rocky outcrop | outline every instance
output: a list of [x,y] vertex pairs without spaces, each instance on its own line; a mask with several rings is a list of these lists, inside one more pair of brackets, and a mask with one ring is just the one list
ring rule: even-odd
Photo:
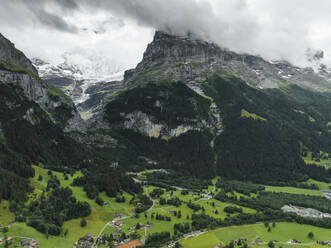
[[1,63],[5,64],[5,65],[17,67],[26,69],[37,75],[38,75],[38,73],[34,66],[33,66],[31,62],[22,52],[15,48],[15,45],[12,43],[7,39],[0,33],[0,59]]
[[[51,113],[64,104],[66,109],[70,109],[71,113],[67,118],[66,123],[61,123],[64,127],[64,131],[80,130],[84,130],[84,124],[76,108],[70,99],[66,97],[60,90],[54,89],[40,79],[37,71],[28,58],[26,58],[24,54],[15,48],[14,44],[5,38],[0,33],[0,82],[2,83],[18,85],[22,88],[24,94],[27,99],[40,105],[47,113],[51,120],[55,123],[59,121],[62,122],[66,118],[61,117],[61,121],[56,119]],[[32,108],[25,114],[24,118],[33,124],[37,121],[34,116]]]
[[30,100],[43,105],[51,107],[57,107],[55,106],[51,106],[52,104],[56,105],[56,103],[52,102],[49,98],[47,91],[48,91],[46,85],[42,83],[40,79],[34,77],[27,73],[21,72],[14,72],[6,70],[1,70],[0,68],[0,82],[15,84],[17,84],[21,86],[22,87],[26,97]]
[[153,121],[153,119],[144,113],[140,111],[136,111],[126,115],[123,124],[123,128],[128,129],[136,129],[141,133],[147,136],[157,138],[159,137],[168,138],[176,137],[191,130],[200,130],[203,126],[207,126],[207,122],[199,123],[196,119],[196,125],[185,125],[185,124],[177,126],[176,128],[172,128],[168,127],[165,123],[159,122],[156,120]]
[[220,47],[212,43],[185,37],[172,35],[159,31],[157,31],[152,42],[148,46],[145,52],[142,60],[135,69],[130,70],[125,72],[125,85],[132,85],[163,79],[179,80],[185,82],[189,82],[200,83],[206,80],[208,75],[213,72],[222,71],[228,72],[242,79],[252,86],[263,89],[266,88],[276,88],[285,84],[296,84],[321,91],[331,91],[331,70],[322,65],[317,71],[310,68],[300,68],[283,61],[267,61],[258,56],[243,54],[239,54]]

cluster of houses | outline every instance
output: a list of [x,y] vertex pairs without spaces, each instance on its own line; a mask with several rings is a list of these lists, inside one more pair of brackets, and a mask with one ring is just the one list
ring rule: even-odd
[[300,207],[291,205],[284,205],[281,209],[285,212],[290,212],[295,213],[300,216],[304,217],[321,218],[331,218],[331,214],[327,213],[324,213],[315,209],[309,208]]
[[[136,240],[131,241],[130,239],[125,239],[127,240],[120,241],[120,236],[115,234],[113,234],[113,237],[115,241],[115,247],[118,248],[135,248],[143,245],[142,244],[140,241]],[[87,234],[83,237],[79,239],[79,241],[74,244],[73,248],[88,248],[93,247],[94,241],[97,238],[92,235],[91,233]],[[103,242],[106,246],[108,245],[108,241]]]
[[301,244],[301,241],[300,241],[296,239],[292,239],[287,242],[289,244]]
[[20,243],[22,247],[27,248],[35,248],[40,246],[37,240],[33,239],[25,239],[20,242]]
[[324,190],[322,191],[325,197],[327,198],[331,198],[331,191],[327,190]]
[[[33,239],[24,239],[19,242],[20,246],[21,246],[25,248],[36,248],[40,246],[39,242],[37,240]],[[3,237],[1,238],[0,239],[0,245],[5,244],[5,243],[9,245],[13,243],[14,241],[14,237],[9,237],[5,238]]]
[[263,241],[258,237],[256,240],[251,242],[250,244],[253,245],[259,245],[263,243]]
[[331,246],[331,240],[327,240],[329,241],[317,241],[317,244],[322,245],[326,245]]
[[0,245],[5,244],[3,243],[11,244],[14,240],[14,238],[12,237],[8,237],[4,238],[6,237],[1,237],[0,240]]
[[92,234],[88,233],[90,234],[87,234],[83,237],[78,240],[79,241],[75,243],[73,247],[74,248],[89,248],[93,246],[94,241],[96,237],[95,238]]

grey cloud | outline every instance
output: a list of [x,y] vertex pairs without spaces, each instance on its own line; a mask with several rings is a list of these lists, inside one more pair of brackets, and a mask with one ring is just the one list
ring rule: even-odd
[[[79,7],[74,0],[32,0],[34,1],[26,0],[11,0],[1,4],[0,8],[0,12],[1,16],[5,16],[6,20],[3,19],[0,23],[2,22],[13,23],[15,28],[32,26],[33,25],[39,24],[44,27],[58,30],[66,32],[77,32],[78,30],[75,24],[68,23],[62,16],[69,15],[80,8]],[[49,6],[54,8],[51,12],[49,9]]]
[[[331,66],[331,59],[328,55],[331,48],[331,33],[327,24],[331,22],[329,11],[331,7],[331,0],[317,0],[313,1],[307,0],[229,0],[32,0],[12,0],[0,5],[0,14],[7,18],[1,18],[0,23],[11,22],[23,28],[29,18],[33,20],[32,25],[36,22],[48,28],[56,29],[65,32],[74,33],[83,28],[79,23],[68,23],[68,17],[76,13],[83,15],[91,15],[101,13],[109,14],[109,21],[103,19],[98,23],[89,27],[89,30],[95,30],[99,37],[108,31],[123,27],[120,20],[130,20],[136,22],[143,28],[156,29],[182,35],[190,33],[206,40],[210,40],[222,46],[236,51],[257,54],[270,59],[285,59],[297,64],[302,65],[308,61],[305,52],[308,48],[325,50],[323,61],[327,60]],[[9,8],[14,13],[13,17],[6,13]]]
[[79,30],[78,29],[75,25],[69,24],[63,19],[59,16],[48,12],[44,10],[40,10],[36,12],[35,13],[41,23],[42,24],[51,28],[67,32],[76,32]]
[[327,0],[318,0],[314,1],[304,0],[248,0],[166,0],[96,0],[92,1],[86,0],[80,0],[79,5],[84,8],[107,10],[114,15],[135,20],[141,25],[172,32],[178,34],[193,33],[204,39],[211,40],[222,46],[241,52],[255,53],[269,58],[280,59],[285,59],[302,64],[305,57],[305,50],[309,48],[325,50],[329,43],[324,40],[316,40],[312,35],[312,31],[319,31],[318,21],[329,24],[331,20],[329,13],[331,2]]

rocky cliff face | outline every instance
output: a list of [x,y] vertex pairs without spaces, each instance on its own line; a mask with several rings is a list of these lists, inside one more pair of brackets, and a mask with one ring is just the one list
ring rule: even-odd
[[57,120],[57,117],[51,114],[50,117],[55,123],[60,121],[65,131],[71,131],[77,129],[84,129],[84,125],[76,108],[69,97],[65,96],[61,91],[56,88],[50,86],[39,78],[37,71],[28,58],[21,52],[15,48],[14,44],[5,38],[0,33],[0,81],[1,83],[17,85],[21,87],[27,99],[38,104],[44,109],[48,109],[50,113],[54,112],[63,107],[68,110],[61,116],[61,120]]
[[246,54],[239,54],[220,47],[214,44],[199,40],[195,40],[187,37],[174,36],[158,31],[155,35],[154,40],[148,46],[144,54],[143,59],[136,68],[125,73],[125,84],[131,85],[157,79],[163,79],[170,78],[174,80],[181,80],[185,82],[189,85],[199,85],[199,82],[204,81],[208,74],[217,71],[226,71],[242,79],[252,86],[259,88],[277,88],[282,85],[286,85],[292,83],[312,88],[312,89],[322,91],[331,91],[331,77],[330,70],[321,65],[315,72],[312,68],[300,68],[285,62],[275,61],[267,61],[260,57]]
[[37,75],[38,75],[38,73],[34,66],[32,64],[30,60],[20,51],[16,49],[14,44],[12,43],[7,39],[0,33],[0,59],[1,63],[7,66],[13,67],[17,69],[24,68],[31,71],[33,73]]

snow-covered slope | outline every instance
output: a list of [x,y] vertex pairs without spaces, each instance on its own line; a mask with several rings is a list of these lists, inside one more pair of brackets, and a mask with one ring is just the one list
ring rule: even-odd
[[102,99],[104,93],[110,93],[114,90],[121,88],[121,82],[124,76],[124,71],[121,66],[109,63],[98,58],[95,63],[77,64],[72,63],[69,55],[66,55],[63,63],[56,65],[46,62],[38,58],[32,59],[33,65],[36,67],[41,78],[47,82],[61,89],[69,96],[70,96],[83,117],[87,118],[91,118],[100,106]]

